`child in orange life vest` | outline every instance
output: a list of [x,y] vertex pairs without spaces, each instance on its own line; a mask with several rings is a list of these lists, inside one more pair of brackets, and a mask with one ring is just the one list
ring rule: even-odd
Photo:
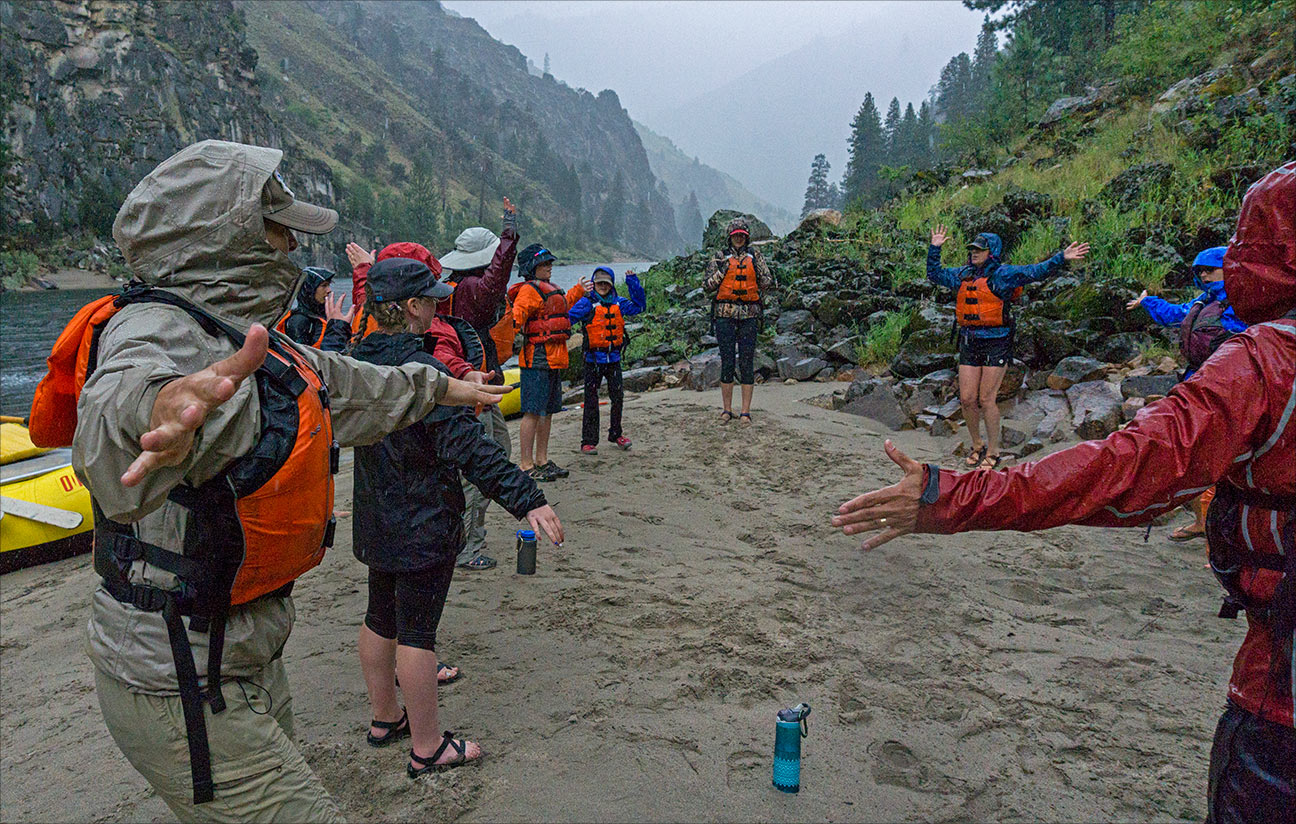
[[614,271],[608,267],[599,266],[591,277],[595,295],[580,298],[567,314],[571,323],[583,323],[584,347],[584,404],[581,453],[590,455],[597,454],[599,421],[598,390],[603,379],[607,378],[610,412],[609,441],[627,451],[632,443],[622,433],[622,411],[623,399],[621,353],[627,341],[624,318],[639,314],[646,309],[646,295],[636,273],[626,272],[626,284],[631,298],[620,298],[616,291]]
[[[946,227],[938,225],[932,233],[927,259],[927,277],[933,283],[956,291],[959,359],[958,374],[960,399],[971,440],[972,450],[966,462],[969,468],[997,468],[1002,459],[1000,453],[1000,414],[997,404],[997,395],[1008,364],[1012,359],[1013,322],[1011,304],[1019,295],[1022,286],[1057,274],[1072,260],[1083,258],[1089,250],[1088,243],[1074,243],[1043,262],[1025,266],[1001,264],[1002,242],[997,234],[980,233],[967,245],[968,261],[963,267],[941,268],[941,248],[947,238]],[[980,423],[984,417],[986,428],[986,443],[981,443]]]
[[555,255],[539,244],[531,244],[518,254],[519,271],[524,280],[510,288],[508,294],[516,326],[524,341],[518,358],[521,375],[521,408],[523,415],[520,431],[520,467],[538,481],[547,481],[568,476],[569,471],[558,466],[547,456],[553,414],[561,409],[561,371],[568,366],[567,340],[571,334],[571,324],[567,312],[575,302],[587,293],[584,282],[565,292],[549,283]]

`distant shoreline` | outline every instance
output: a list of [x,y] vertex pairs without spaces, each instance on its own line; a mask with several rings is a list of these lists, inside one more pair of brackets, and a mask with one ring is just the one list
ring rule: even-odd
[[[39,279],[52,283],[60,290],[105,289],[115,291],[121,286],[117,281],[105,273],[99,273],[84,269],[64,268],[50,273],[38,275]],[[14,291],[31,292],[48,291],[35,283],[30,281]]]

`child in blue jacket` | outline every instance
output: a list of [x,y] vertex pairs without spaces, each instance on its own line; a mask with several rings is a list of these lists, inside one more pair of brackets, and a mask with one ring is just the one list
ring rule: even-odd
[[626,343],[625,318],[639,314],[646,309],[646,294],[636,274],[628,270],[625,278],[630,297],[622,298],[616,292],[614,271],[601,265],[595,269],[591,279],[595,294],[578,299],[568,312],[568,318],[573,324],[582,323],[584,340],[584,404],[581,453],[589,455],[597,454],[599,435],[598,391],[603,378],[607,379],[611,416],[608,440],[623,449],[629,449],[632,443],[622,433],[622,415],[623,397],[621,355]]

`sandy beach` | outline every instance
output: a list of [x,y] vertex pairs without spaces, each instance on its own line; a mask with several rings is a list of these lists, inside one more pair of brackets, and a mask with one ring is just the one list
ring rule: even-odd
[[[367,704],[354,647],[365,604],[365,570],[351,555],[350,519],[343,519],[335,550],[297,586],[298,623],[286,650],[300,745],[352,821],[900,821],[1094,821],[1199,820],[1204,816],[1207,757],[1231,661],[1246,624],[1216,619],[1218,585],[1204,568],[1203,544],[1174,545],[1157,526],[1146,544],[1141,530],[1063,528],[1035,535],[908,536],[867,555],[827,523],[839,501],[898,476],[880,449],[889,432],[872,421],[801,402],[843,384],[758,385],[754,427],[717,426],[718,394],[675,389],[627,397],[626,428],[636,447],[579,457],[579,411],[564,412],[555,421],[552,454],[573,476],[545,486],[569,533],[564,548],[542,547],[537,576],[512,573],[512,519],[493,506],[488,524],[498,570],[457,575],[439,633],[441,655],[465,674],[442,692],[443,725],[484,745],[485,763],[413,782],[405,776],[403,752],[366,747]],[[171,821],[170,812],[116,750],[100,717],[83,638],[94,575],[87,556],[5,575],[0,582],[0,819],[7,821]],[[800,795],[779,794],[770,784],[775,711],[801,701],[812,704]],[[893,437],[913,457],[952,466],[956,439],[906,431]],[[351,509],[350,453],[339,483],[338,510]]]

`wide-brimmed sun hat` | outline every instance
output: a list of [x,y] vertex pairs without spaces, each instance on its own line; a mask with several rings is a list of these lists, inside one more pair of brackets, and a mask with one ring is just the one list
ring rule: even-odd
[[485,227],[472,227],[461,232],[455,240],[455,249],[439,258],[443,268],[455,271],[461,271],[481,268],[490,264],[501,241],[497,235]]

